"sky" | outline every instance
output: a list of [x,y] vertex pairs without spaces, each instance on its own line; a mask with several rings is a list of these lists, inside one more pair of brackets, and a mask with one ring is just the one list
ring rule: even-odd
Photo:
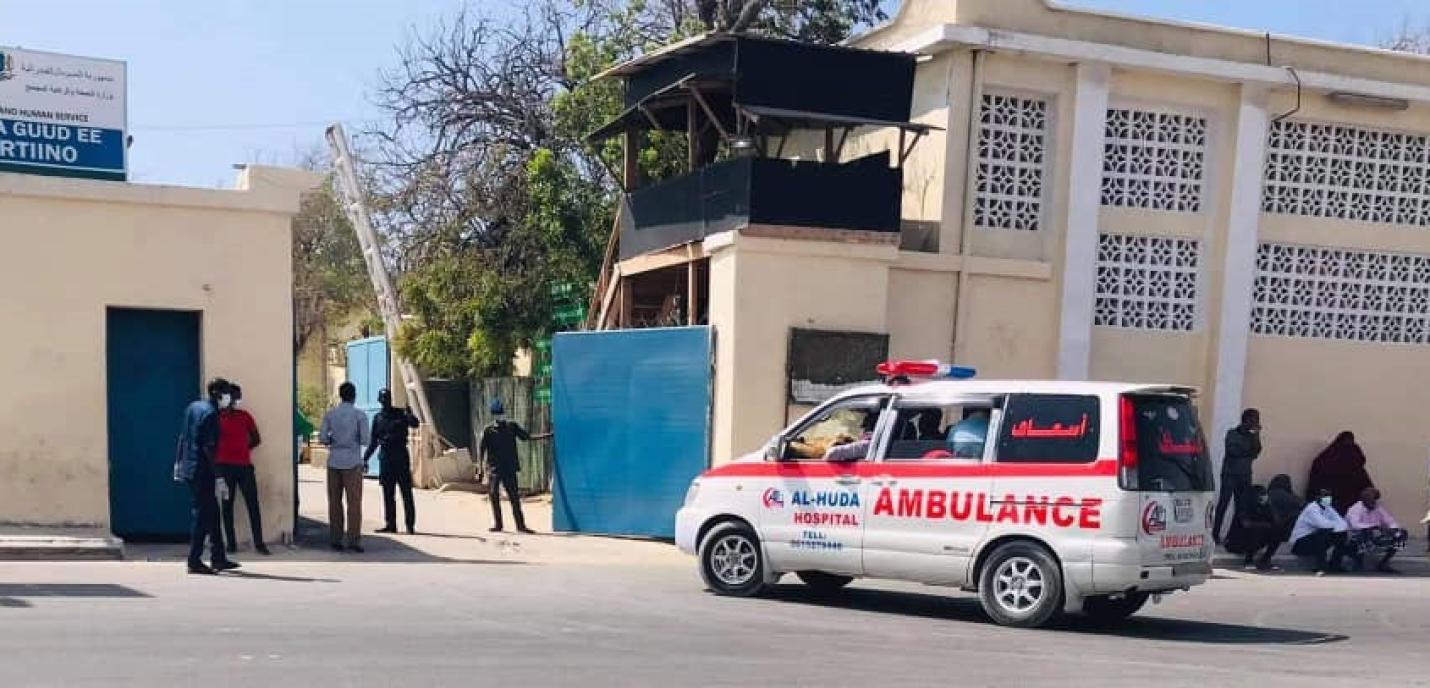
[[[123,60],[127,62],[132,181],[197,186],[230,186],[235,163],[287,164],[322,146],[322,129],[330,121],[343,121],[352,135],[381,117],[370,98],[382,71],[396,64],[396,48],[414,31],[424,31],[462,6],[464,0],[0,0],[0,45]],[[1430,24],[1430,2],[1413,0],[1072,0],[1065,4],[1158,17],[1187,20],[1343,42],[1374,44],[1406,22]],[[501,15],[521,0],[466,0],[479,13]]]

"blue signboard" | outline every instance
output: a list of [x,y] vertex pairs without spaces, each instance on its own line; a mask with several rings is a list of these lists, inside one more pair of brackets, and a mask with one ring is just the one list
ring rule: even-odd
[[126,66],[119,62],[0,47],[0,171],[117,180],[125,180],[127,168],[126,121]]

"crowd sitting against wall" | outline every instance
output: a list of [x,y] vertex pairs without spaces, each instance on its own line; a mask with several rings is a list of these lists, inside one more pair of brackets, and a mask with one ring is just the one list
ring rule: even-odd
[[[1389,561],[1407,545],[1408,533],[1380,502],[1381,492],[1375,488],[1366,467],[1366,457],[1351,432],[1342,432],[1311,464],[1305,501],[1293,491],[1290,475],[1276,474],[1266,487],[1252,483],[1252,465],[1261,452],[1260,415],[1254,408],[1243,413],[1242,423],[1228,432],[1213,537],[1229,551],[1244,556],[1247,569],[1276,570],[1271,559],[1282,544],[1290,543],[1292,553],[1309,561],[1315,575],[1365,569],[1372,564],[1379,573],[1397,573]],[[1235,506],[1226,538],[1221,537],[1223,521],[1232,502]],[[1430,524],[1430,514],[1421,522]]]

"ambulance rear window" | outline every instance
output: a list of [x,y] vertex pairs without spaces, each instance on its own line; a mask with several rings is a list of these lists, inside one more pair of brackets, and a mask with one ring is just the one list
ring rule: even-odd
[[1195,408],[1188,397],[1177,395],[1131,395],[1135,417],[1138,456],[1137,485],[1138,491],[1206,491],[1212,489],[1212,472],[1205,442]]

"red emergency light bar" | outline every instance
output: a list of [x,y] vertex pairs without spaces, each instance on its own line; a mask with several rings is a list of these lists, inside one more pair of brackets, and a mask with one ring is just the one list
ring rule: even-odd
[[976,371],[972,368],[942,363],[935,360],[921,361],[890,360],[879,364],[876,368],[877,373],[885,377],[969,379],[976,375]]

